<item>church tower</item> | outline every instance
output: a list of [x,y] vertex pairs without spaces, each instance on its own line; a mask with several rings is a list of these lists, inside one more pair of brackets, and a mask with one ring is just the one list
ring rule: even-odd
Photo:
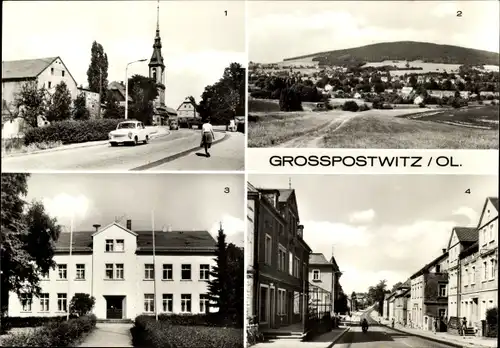
[[155,80],[158,85],[158,96],[154,102],[154,117],[157,122],[162,118],[166,116],[165,95],[165,67],[164,62],[161,51],[162,46],[161,41],[159,25],[159,0],[157,3],[157,21],[156,34],[153,47],[153,53],[150,60],[149,65],[149,77]]

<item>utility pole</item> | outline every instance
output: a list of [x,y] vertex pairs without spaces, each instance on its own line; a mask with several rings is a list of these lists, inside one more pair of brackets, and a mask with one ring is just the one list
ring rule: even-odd
[[101,111],[102,93],[102,70],[100,66],[99,69],[99,74],[100,72],[99,79],[99,96],[98,113],[98,119],[102,118],[101,117]]
[[155,241],[154,220],[154,211],[152,211],[152,233],[153,253],[153,273],[154,285],[153,283],[154,289],[154,304],[155,318],[157,322],[158,320],[158,314],[157,301],[156,280],[157,276],[156,275],[157,272],[155,260]]

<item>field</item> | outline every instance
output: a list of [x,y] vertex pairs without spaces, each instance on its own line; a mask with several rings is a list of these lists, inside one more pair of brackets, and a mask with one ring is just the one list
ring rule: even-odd
[[[261,113],[250,112],[248,143],[248,147],[337,148],[376,148],[401,149],[498,149],[498,106],[489,107],[473,108],[463,110],[449,110],[437,113],[431,109],[418,109],[370,110],[363,112],[348,112],[337,110],[322,112],[271,112]],[[449,114],[460,115],[460,119],[479,124],[489,124],[491,128],[485,129],[468,127],[461,124],[444,124]]]
[[421,121],[429,121],[472,128],[494,130],[498,129],[499,123],[499,106],[476,106],[463,109],[453,109],[444,111],[427,113],[420,115],[413,115],[403,116],[406,118],[413,119],[417,119]]

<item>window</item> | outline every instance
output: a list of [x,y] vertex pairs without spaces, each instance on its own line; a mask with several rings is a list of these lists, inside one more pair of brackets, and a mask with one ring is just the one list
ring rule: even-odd
[[49,312],[49,294],[47,293],[41,293],[39,298],[40,300],[40,311],[43,312]]
[[65,71],[63,69],[62,71],[62,75],[64,78],[65,74]]
[[485,260],[483,263],[484,271],[483,276],[483,280],[487,280],[488,276],[488,264]]
[[300,314],[300,296],[299,292],[294,292],[294,301],[293,310],[294,314]]
[[145,294],[144,297],[144,311],[148,313],[154,312],[154,295],[152,294]]
[[286,271],[286,249],[281,245],[279,245],[278,256],[278,270],[282,271]]
[[54,75],[54,68],[51,68],[51,75]]
[[154,279],[154,265],[152,264],[145,264],[145,274],[144,279],[150,280]]
[[113,264],[106,264],[105,267],[105,279],[113,279]]
[[57,295],[58,311],[61,312],[66,312],[67,310],[67,294],[65,293],[58,293]]
[[124,279],[124,264],[116,264],[116,279]]
[[173,268],[172,264],[163,264],[163,268],[162,277],[163,280],[172,280],[173,278]]
[[114,250],[114,243],[112,239],[108,239],[104,242],[106,243],[105,246],[105,251],[108,252],[113,252]]
[[49,272],[42,272],[41,275],[41,280],[49,280]]
[[58,275],[59,279],[67,280],[67,265],[65,264],[61,264],[59,265],[58,266]]
[[265,239],[265,263],[271,265],[272,251],[272,237],[266,234]]
[[278,314],[281,315],[286,315],[286,290],[282,289],[278,289]]
[[320,280],[320,271],[316,269],[317,270],[313,270],[313,280]]
[[183,264],[181,267],[181,280],[191,280],[191,265],[189,264]]
[[49,90],[51,87],[51,83],[49,80],[48,85]]
[[173,294],[163,294],[162,299],[163,308],[163,312],[173,312]]
[[208,295],[204,294],[200,294],[200,303],[199,301],[200,309],[200,313],[208,313],[209,307],[209,299]]
[[440,265],[436,265],[436,270],[435,271],[436,273],[440,273],[441,270]]
[[85,264],[77,264],[76,267],[76,279],[79,280],[84,280],[85,278]]
[[464,286],[467,286],[468,285],[469,275],[468,269],[466,268],[463,276],[464,280]]
[[265,323],[267,322],[268,314],[268,288],[263,286],[260,287],[260,291],[259,304],[260,304],[259,309],[259,322],[261,323]]
[[476,275],[475,270],[475,266],[472,266],[471,274],[472,272],[471,284],[475,284],[475,279]]
[[493,223],[490,223],[489,227],[490,231],[489,230],[490,239],[489,237],[490,242],[493,242],[494,240],[494,234]]
[[294,272],[295,277],[299,277],[300,269],[300,259],[297,257],[295,257],[295,261]]
[[446,297],[446,284],[439,284],[439,296],[442,297]]
[[495,268],[496,264],[496,261],[493,259],[491,259],[490,262],[491,262],[490,271],[490,280],[495,278],[496,270],[495,272],[496,266]]
[[293,275],[293,263],[294,257],[292,252],[289,252],[289,260],[288,265],[289,263],[288,268],[289,268],[288,271],[290,275]]
[[119,239],[117,240],[116,241],[116,249],[115,251],[119,252],[123,252],[124,250],[124,241],[123,239]]
[[20,298],[21,303],[23,312],[31,312],[32,308],[32,295],[28,294],[22,294]]
[[209,280],[210,267],[211,266],[207,264],[203,264],[201,265],[200,266],[200,280]]
[[181,294],[181,312],[184,313],[191,313],[191,294]]

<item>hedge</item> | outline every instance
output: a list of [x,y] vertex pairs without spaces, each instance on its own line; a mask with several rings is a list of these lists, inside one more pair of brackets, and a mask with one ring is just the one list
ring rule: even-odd
[[124,121],[121,119],[93,119],[91,120],[71,120],[56,122],[44,127],[34,128],[29,129],[25,134],[24,142],[26,146],[32,143],[53,142],[61,141],[63,144],[84,143],[82,142],[107,140],[109,132],[115,129],[118,123]]
[[96,324],[96,318],[93,314],[88,316],[84,316],[74,319],[70,319],[69,321],[51,322],[47,323],[43,327],[35,329],[33,331],[14,334],[8,336],[2,340],[2,347],[18,347],[22,346],[27,347],[66,347],[73,344],[95,328]]
[[[190,325],[186,323],[190,320],[194,322],[204,319],[204,316],[186,316],[185,319],[180,319],[181,316],[163,316],[158,322],[152,316],[138,316],[135,321],[135,325],[132,330],[133,342],[134,346],[144,347],[165,348],[183,348],[194,347],[217,348],[240,348],[244,347],[243,336],[243,329],[223,327],[196,325]],[[178,324],[174,324],[180,320],[185,320]]]
[[[3,317],[1,323],[2,329],[7,330],[13,328],[36,327],[52,322],[60,322],[66,320],[66,316],[39,317]],[[70,315],[71,320],[77,317],[73,315]]]

